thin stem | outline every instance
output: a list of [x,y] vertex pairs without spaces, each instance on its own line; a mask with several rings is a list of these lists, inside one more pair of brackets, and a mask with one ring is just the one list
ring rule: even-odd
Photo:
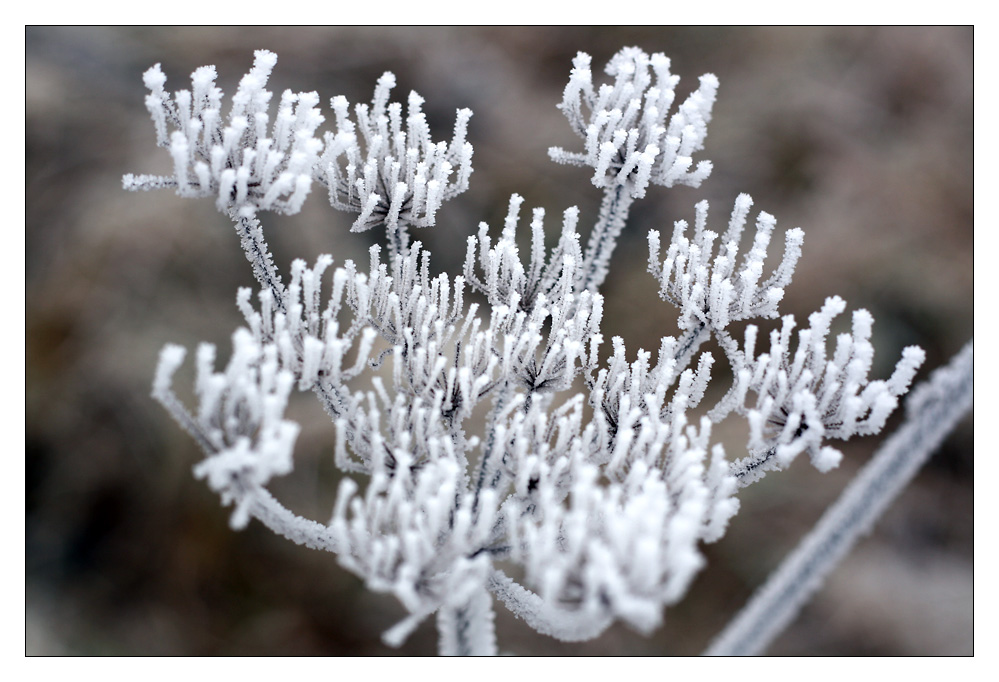
[[699,322],[696,326],[687,331],[679,341],[678,347],[674,355],[676,362],[677,371],[680,371],[688,365],[692,357],[703,343],[709,339],[711,335],[711,331],[704,322]]
[[394,223],[386,223],[386,235],[388,244],[393,254],[394,258],[399,259],[405,258],[408,254],[409,242],[410,241],[406,224],[398,221]]
[[611,188],[607,188],[602,202],[598,219],[591,232],[588,241],[582,268],[576,275],[576,291],[596,291],[605,279],[608,271],[608,264],[620,234],[624,227],[633,201],[629,185],[616,184]]
[[777,450],[775,446],[755,454],[732,462],[730,466],[730,473],[736,477],[740,488],[745,487],[760,480],[770,471],[780,469],[776,456]]
[[242,247],[248,260],[252,265],[254,277],[262,287],[271,290],[275,304],[280,311],[285,312],[285,289],[274,263],[274,259],[264,238],[262,229],[256,217],[248,217],[241,215],[231,215],[235,223],[236,230],[240,237]]
[[[497,395],[495,405],[490,413],[487,425],[487,438],[479,468],[473,505],[473,514],[477,511],[478,504],[481,493],[486,484],[486,478],[493,467],[492,458],[495,448],[495,435],[497,422],[509,396],[510,388],[508,383],[504,383],[503,387]],[[499,482],[494,480],[494,484]]]
[[973,341],[969,342],[947,365],[935,371],[931,377],[914,391],[907,402],[908,415],[904,424],[884,442],[872,459],[859,473],[813,529],[708,648],[704,654],[721,656],[754,655],[762,653],[793,619],[804,604],[861,536],[869,532],[874,523],[961,419],[970,412],[973,404]]
[[294,514],[280,503],[265,489],[257,488],[253,493],[249,514],[257,519],[273,532],[296,543],[307,547],[336,553],[343,548],[337,548],[331,529],[325,525]]
[[437,624],[439,636],[439,654],[443,656],[493,656],[497,655],[492,598],[484,587],[475,591],[464,605],[458,607],[442,606],[437,615]]
[[573,612],[559,609],[516,582],[500,570],[495,569],[489,579],[489,590],[517,617],[524,620],[528,625],[539,633],[551,636],[562,641],[573,642],[584,641],[599,637],[613,622],[613,618],[607,612]]

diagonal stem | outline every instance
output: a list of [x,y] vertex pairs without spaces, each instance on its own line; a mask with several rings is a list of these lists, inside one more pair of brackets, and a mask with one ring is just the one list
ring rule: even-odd
[[602,201],[598,219],[590,234],[582,266],[576,276],[575,291],[597,291],[607,275],[609,261],[616,246],[617,240],[626,223],[633,201],[628,184],[616,184],[611,188],[607,188]]
[[907,418],[904,424],[882,444],[870,462],[861,470],[835,503],[826,512],[814,528],[706,650],[705,655],[728,656],[761,654],[794,618],[806,601],[860,538],[869,531],[875,522],[962,418],[971,411],[973,403],[973,341],[969,342],[947,365],[935,371],[933,375],[913,392],[907,402]]
[[236,230],[240,237],[242,247],[248,260],[252,265],[254,277],[262,287],[271,291],[275,304],[280,311],[285,312],[285,289],[274,263],[274,259],[264,238],[261,226],[255,216],[245,216],[240,214],[229,216],[234,220]]
[[674,355],[678,372],[686,368],[693,356],[704,342],[706,342],[711,336],[711,329],[703,322],[698,322],[681,337]]

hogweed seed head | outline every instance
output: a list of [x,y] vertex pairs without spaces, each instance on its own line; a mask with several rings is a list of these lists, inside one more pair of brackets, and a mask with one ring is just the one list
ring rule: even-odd
[[[613,83],[594,88],[588,55],[578,54],[560,106],[585,146],[583,154],[551,149],[554,160],[591,166],[606,199],[585,251],[580,247],[578,208],[564,210],[558,240],[545,241],[545,209],[531,211],[529,244],[516,241],[524,198],[514,194],[498,236],[484,223],[469,237],[462,275],[431,275],[430,255],[419,241],[409,245],[406,228],[431,226],[442,203],[467,189],[473,148],[465,139],[471,111],[459,109],[451,143],[432,141],[419,94],[410,93],[406,106],[389,100],[395,76],[380,77],[371,103],[350,108],[343,96],[331,100],[336,130],[318,140],[317,94],[284,92],[271,122],[271,93],[264,89],[277,57],[261,50],[240,84],[224,123],[214,67],[195,70],[191,90],[168,95],[158,65],[143,75],[158,143],[171,152],[173,176],[125,176],[127,189],[175,188],[182,196],[209,196],[234,219],[262,290],[240,289],[235,300],[247,323],[233,334],[227,366],[217,371],[215,347],[204,343],[196,353],[195,409],[190,412],[174,394],[171,382],[185,355],[177,345],[163,348],[152,393],[206,452],[194,472],[235,509],[229,522],[240,529],[253,518],[300,544],[330,551],[373,590],[394,594],[410,614],[383,637],[396,647],[422,620],[437,612],[442,652],[493,652],[490,592],[540,632],[569,640],[593,638],[618,619],[645,633],[660,625],[664,608],[681,599],[704,562],[699,545],[720,540],[738,507],[737,490],[806,451],[823,472],[842,457],[827,441],[879,432],[925,358],[920,348],[906,348],[890,379],[871,382],[873,316],[855,311],[851,331],[826,348],[833,319],[846,309],[839,297],[830,297],[792,344],[795,319],[786,314],[769,334],[769,348],[756,351],[761,322],[774,319],[801,254],[802,230],[785,233],[783,259],[766,278],[763,271],[777,219],[760,212],[748,251],[740,248],[753,200],[740,194],[724,232],[707,230],[707,202],[696,204],[693,228],[679,220],[666,246],[659,231],[649,231],[649,271],[659,281],[661,297],[678,307],[681,338],[662,337],[656,355],[614,336],[602,360],[604,300],[599,290],[632,202],[652,183],[697,185],[710,171],[710,163],[691,159],[702,148],[718,82],[712,75],[670,116],[677,81],[665,56],[627,47],[607,64]],[[313,178],[327,185],[332,206],[358,214],[353,231],[386,226],[389,247],[371,246],[366,267],[349,260],[334,268],[333,256],[293,260],[287,286],[281,283],[256,216],[259,211],[298,212]],[[313,391],[333,421],[334,462],[345,474],[326,524],[291,513],[266,490],[273,478],[290,473],[299,426],[285,416],[291,391]],[[748,457],[731,462],[711,434],[731,412],[749,422]],[[731,366],[731,388],[710,411],[701,408],[713,380],[714,354],[697,352],[712,337]],[[496,568],[501,560],[520,566],[523,586]],[[748,321],[741,346],[729,333],[731,323]],[[466,288],[485,300],[466,300]]]

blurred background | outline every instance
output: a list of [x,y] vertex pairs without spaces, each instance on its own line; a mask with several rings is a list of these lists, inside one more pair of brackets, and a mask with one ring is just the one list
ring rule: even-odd
[[[148,395],[157,355],[164,343],[214,342],[225,359],[230,334],[242,321],[234,304],[235,290],[254,283],[232,227],[209,201],[183,201],[168,191],[132,195],[121,190],[122,173],[163,173],[171,167],[144,108],[141,72],[161,62],[169,90],[185,88],[195,67],[216,64],[227,99],[261,47],[280,55],[269,89],[318,90],[324,104],[340,93],[353,103],[370,101],[377,76],[390,69],[398,78],[395,100],[416,89],[438,138],[449,139],[456,108],[474,109],[468,137],[476,147],[471,190],[442,208],[436,227],[416,233],[433,253],[435,271],[458,272],[466,238],[483,219],[498,230],[512,192],[545,209],[554,235],[565,207],[579,205],[584,226],[593,222],[600,197],[585,169],[555,165],[547,159],[548,146],[582,147],[556,108],[577,50],[593,55],[595,78],[616,50],[631,45],[670,56],[683,99],[704,72],[714,72],[722,82],[704,153],[716,169],[701,188],[653,189],[635,207],[606,284],[605,336],[623,335],[631,353],[675,332],[675,311],[657,298],[657,284],[645,271],[645,235],[652,227],[669,233],[676,219],[692,220],[696,201],[710,200],[709,226],[723,230],[737,193],[747,192],[786,229],[800,225],[806,232],[804,254],[782,307],[803,322],[831,294],[875,315],[876,377],[886,377],[906,344],[921,344],[929,356],[920,380],[972,338],[973,156],[972,28],[236,28],[28,28],[26,34],[26,652],[47,655],[422,655],[436,653],[435,627],[428,621],[398,651],[382,645],[379,635],[405,615],[393,598],[371,593],[330,556],[293,545],[256,524],[234,533],[216,496],[190,474],[199,450]],[[972,653],[973,557],[973,422],[968,418],[769,652],[787,655],[964,655]],[[709,562],[682,603],[667,612],[664,627],[648,638],[617,625],[595,642],[567,645],[536,634],[498,606],[497,624],[502,651],[539,655],[691,655],[699,653],[836,496],[878,443],[873,437],[848,444],[841,468],[821,476],[803,460],[747,490],[726,538],[705,549]],[[374,234],[349,235],[351,216],[334,212],[318,187],[300,216],[264,219],[280,267],[324,253],[363,261]],[[324,521],[332,507],[332,427],[308,395],[294,410],[303,423],[294,474],[274,488],[288,505]],[[742,436],[733,433],[726,451],[737,456]]]

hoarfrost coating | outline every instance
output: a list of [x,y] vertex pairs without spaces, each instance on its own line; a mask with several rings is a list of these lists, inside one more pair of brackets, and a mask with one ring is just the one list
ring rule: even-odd
[[[583,153],[552,148],[552,160],[594,168],[592,182],[604,195],[593,227],[581,235],[577,208],[564,209],[557,244],[545,247],[546,210],[530,210],[529,247],[518,246],[523,199],[515,194],[498,235],[484,222],[469,233],[462,274],[431,276],[430,254],[407,228],[432,226],[443,203],[466,189],[472,172],[468,109],[458,110],[450,143],[433,142],[419,95],[410,92],[406,105],[390,101],[395,76],[383,74],[370,105],[330,99],[336,131],[322,134],[318,94],[283,92],[272,125],[267,83],[277,57],[262,49],[240,84],[225,121],[214,66],[194,71],[191,89],[168,94],[158,64],[144,75],[157,141],[173,158],[173,176],[124,176],[126,190],[173,188],[183,197],[209,197],[232,219],[261,288],[236,295],[246,326],[235,331],[228,363],[219,369],[214,346],[202,345],[196,354],[195,409],[175,396],[171,377],[184,360],[183,348],[165,347],[152,392],[206,453],[194,471],[233,508],[231,526],[242,529],[253,517],[295,542],[332,552],[372,590],[394,594],[410,614],[384,637],[396,646],[423,620],[436,613],[442,653],[494,654],[493,597],[540,632],[571,641],[594,637],[618,619],[645,633],[661,625],[664,608],[680,600],[704,562],[700,544],[719,540],[739,506],[737,491],[806,451],[823,472],[837,464],[841,455],[828,441],[879,432],[924,358],[919,348],[907,348],[890,380],[872,381],[871,315],[854,312],[852,330],[827,349],[830,322],[846,305],[832,296],[792,345],[793,316],[784,316],[770,334],[769,351],[757,355],[758,324],[776,318],[802,249],[802,229],[783,233],[783,258],[769,278],[762,273],[777,220],[763,211],[753,219],[749,195],[738,196],[725,233],[707,230],[707,202],[696,205],[693,231],[681,220],[664,247],[659,230],[649,233],[649,267],[665,302],[676,306],[681,337],[663,337],[656,351],[630,350],[615,336],[604,361],[601,286],[632,205],[653,184],[698,186],[711,172],[710,161],[692,161],[704,144],[719,81],[712,74],[671,114],[678,79],[665,56],[627,47],[606,66],[614,84],[593,85],[589,55],[577,55],[560,108],[585,145]],[[352,231],[385,228],[386,249],[371,247],[368,263],[295,260],[286,282],[273,263],[259,219],[261,212],[297,213],[315,181],[326,187],[332,207],[357,214]],[[288,510],[266,490],[272,478],[290,473],[299,426],[284,416],[290,393],[313,391],[333,422],[336,464],[345,474],[327,523],[304,519]],[[714,337],[735,377],[719,404],[702,406],[716,359],[699,348]],[[715,425],[733,413],[748,420],[747,451],[730,457],[711,435]],[[757,227],[749,251],[740,257],[742,233],[750,220]],[[727,330],[731,322],[751,320],[740,344]],[[484,424],[472,417],[480,403],[487,409]],[[523,585],[506,573],[512,565],[523,575]]]

